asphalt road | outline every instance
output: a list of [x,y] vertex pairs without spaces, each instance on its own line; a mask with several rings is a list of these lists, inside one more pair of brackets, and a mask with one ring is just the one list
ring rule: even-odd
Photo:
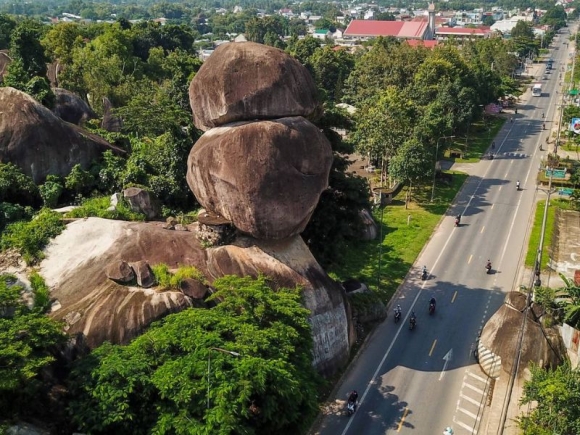
[[[554,69],[543,82],[543,96],[530,98],[519,106],[513,122],[507,122],[496,138],[495,159],[478,162],[451,209],[441,222],[391,304],[389,316],[375,331],[337,390],[335,406],[330,407],[317,432],[322,435],[369,435],[390,433],[413,434],[442,434],[446,426],[452,426],[456,435],[483,433],[482,423],[489,383],[472,354],[481,328],[502,303],[506,293],[519,286],[535,199],[546,195],[536,190],[536,177],[548,133],[560,96],[555,91],[558,85],[561,66],[566,64],[569,49],[562,45],[567,35],[556,40],[551,56],[555,60]],[[350,417],[345,415],[345,401],[352,388],[359,391],[359,409]],[[392,310],[399,303],[403,310],[403,320],[395,325]],[[435,315],[428,315],[428,301],[433,295],[438,300]],[[431,274],[426,282],[420,280],[420,267],[425,264]],[[412,309],[418,318],[415,330],[409,330],[409,316]],[[461,227],[454,227],[454,216],[462,213]],[[492,274],[486,274],[485,264],[489,258],[492,263]],[[522,190],[516,191],[516,180],[521,182]],[[541,129],[545,121],[547,130]]]

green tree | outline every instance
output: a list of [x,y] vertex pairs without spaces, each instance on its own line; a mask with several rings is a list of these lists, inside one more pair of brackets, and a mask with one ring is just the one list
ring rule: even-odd
[[335,129],[352,130],[352,122],[344,111],[329,105],[325,110],[324,117],[316,124],[322,129],[332,145],[333,151],[333,162],[329,177],[329,188],[322,193],[318,204],[302,236],[317,260],[324,267],[339,263],[343,260],[343,256],[349,245],[359,240],[362,229],[361,210],[370,208],[369,198],[370,190],[366,180],[347,171],[349,164],[348,155],[353,153],[352,145],[344,142]]
[[38,206],[42,203],[37,186],[33,182],[32,178],[24,174],[18,167],[11,163],[0,163],[0,201],[32,206]]
[[17,24],[11,17],[5,14],[0,14],[0,50],[4,49],[8,49],[10,47],[11,35],[14,29],[16,28]]
[[[34,304],[29,308],[22,298],[23,288],[16,284],[16,278],[3,274],[0,278],[0,419],[14,419],[28,414],[38,416],[42,409],[41,405],[44,385],[40,375],[55,359],[53,355],[54,347],[58,344],[64,343],[65,337],[59,324],[45,315],[45,311],[47,306],[46,295],[39,286],[33,286]],[[33,278],[37,285],[39,279]]]
[[538,45],[534,35],[532,25],[520,19],[512,30],[511,33],[511,40],[513,45],[513,49],[517,52],[519,57],[524,58],[537,55],[539,51]]
[[75,23],[59,23],[50,27],[42,39],[41,42],[51,60],[56,60],[65,65],[70,65],[73,61],[72,53],[75,48],[82,46],[83,42],[82,40],[83,36],[82,27]]
[[385,181],[388,171],[390,157],[395,155],[400,145],[410,137],[413,131],[414,121],[418,114],[418,110],[413,101],[409,100],[407,93],[394,86],[390,86],[380,93],[374,101],[370,100],[354,113],[355,129],[349,139],[355,145],[357,152],[368,157],[371,161],[379,164],[381,168],[381,180]]
[[[412,186],[428,178],[432,173],[434,165],[429,150],[421,143],[413,138],[403,143],[389,163],[389,172],[394,178],[403,183],[408,183],[410,188],[409,192],[411,192]],[[411,193],[408,198],[410,201]]]
[[80,164],[76,164],[71,170],[69,174],[65,179],[64,187],[68,190],[72,192],[75,196],[79,195],[84,196],[88,195],[95,186],[96,182],[92,172],[83,170]]
[[492,15],[485,15],[482,20],[482,24],[485,26],[491,26],[496,22]]
[[568,362],[550,371],[537,366],[531,366],[532,378],[524,383],[524,392],[520,405],[531,405],[530,412],[519,417],[519,426],[524,435],[549,435],[557,433],[563,435],[574,435],[580,433],[580,372],[576,369],[572,369]]
[[[82,429],[91,433],[141,434],[150,433],[254,433],[258,434],[297,433],[316,411],[316,388],[319,378],[312,368],[310,327],[307,320],[309,312],[301,306],[299,291],[286,289],[271,290],[265,278],[224,277],[212,283],[217,291],[210,299],[220,301],[215,308],[207,310],[191,309],[167,317],[127,346],[103,345],[76,366],[71,385],[72,400],[70,407],[72,418]],[[238,357],[215,350],[217,348],[237,353]]]
[[323,48],[317,50],[309,57],[308,62],[311,67],[318,89],[323,92],[327,100],[340,103],[342,86],[354,67],[354,57],[346,49],[335,50],[328,45]]
[[63,191],[63,186],[62,181],[59,176],[53,175],[48,175],[44,183],[39,188],[40,194],[43,200],[45,207],[52,208],[56,207],[59,199]]
[[565,322],[576,328],[580,327],[580,287],[575,285],[574,281],[564,276],[563,274],[559,273],[560,278],[564,281],[565,287],[558,289],[557,294],[562,298],[566,298],[565,313],[565,317],[564,322]]
[[52,108],[56,100],[46,76],[49,59],[46,55],[40,41],[43,29],[40,23],[30,20],[26,20],[18,24],[12,33],[10,47],[10,54],[12,61],[7,69],[7,73],[3,81],[5,86],[13,87],[27,93],[33,97],[48,108]]

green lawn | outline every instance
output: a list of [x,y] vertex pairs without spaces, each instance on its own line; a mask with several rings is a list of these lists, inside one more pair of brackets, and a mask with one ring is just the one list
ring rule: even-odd
[[[472,133],[466,137],[459,138],[455,138],[453,142],[444,153],[444,159],[459,163],[474,163],[479,161],[482,155],[489,147],[493,139],[497,134],[507,119],[501,117],[488,118],[487,123],[483,121],[476,122],[472,126]],[[463,158],[459,158],[451,157],[451,151],[456,150],[463,152]]]
[[446,186],[439,182],[435,191],[435,201],[430,203],[431,185],[425,185],[417,190],[413,189],[413,197],[407,209],[404,200],[408,189],[403,189],[393,202],[382,209],[373,211],[376,221],[381,223],[379,240],[358,243],[346,248],[345,266],[329,272],[333,278],[343,281],[349,278],[355,278],[367,284],[369,288],[378,292],[382,300],[386,302],[391,298],[413,264],[415,260],[466,179],[467,174],[454,172],[452,185]]
[[[557,208],[567,209],[571,208],[568,200],[560,199],[551,199],[548,209],[542,254],[542,261],[541,270],[547,269],[549,258],[548,251],[552,243],[556,212]],[[537,254],[540,242],[542,225],[546,201],[542,200],[537,202],[533,227],[531,232],[528,246],[528,250],[525,261],[525,266],[530,268],[534,267]]]

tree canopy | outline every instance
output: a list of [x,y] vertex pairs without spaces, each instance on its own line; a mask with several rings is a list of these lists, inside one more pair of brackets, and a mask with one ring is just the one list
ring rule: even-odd
[[70,404],[73,418],[83,430],[93,433],[139,434],[156,433],[189,434],[193,433],[284,434],[297,433],[309,416],[316,412],[316,388],[320,379],[311,366],[311,339],[308,312],[301,304],[299,289],[279,289],[273,292],[265,278],[239,278],[230,276],[214,281],[216,291],[210,300],[221,302],[211,310],[190,309],[168,317],[152,326],[150,330],[126,346],[103,345],[79,363],[74,370],[71,391],[76,400]]

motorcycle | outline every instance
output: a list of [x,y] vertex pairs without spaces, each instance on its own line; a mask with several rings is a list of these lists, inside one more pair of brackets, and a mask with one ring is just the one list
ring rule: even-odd
[[520,184],[521,183],[517,182],[516,187],[517,191],[520,191]]
[[401,317],[401,312],[396,310],[395,312],[394,319],[395,323],[399,323],[397,322],[400,321]]
[[415,317],[411,317],[410,320],[410,324],[409,329],[412,330],[415,328],[416,324],[416,319]]
[[347,402],[347,413],[349,416],[353,414],[356,410],[356,402],[352,402],[351,401]]
[[434,314],[435,310],[435,305],[434,303],[430,303],[429,306],[429,313],[430,315]]
[[460,219],[458,218],[456,218],[455,221],[455,226],[458,227],[460,223]]
[[421,277],[422,280],[427,280],[428,276],[428,273],[426,269],[423,269]]
[[492,273],[491,272],[492,267],[490,262],[489,261],[486,265],[486,273],[488,274]]

